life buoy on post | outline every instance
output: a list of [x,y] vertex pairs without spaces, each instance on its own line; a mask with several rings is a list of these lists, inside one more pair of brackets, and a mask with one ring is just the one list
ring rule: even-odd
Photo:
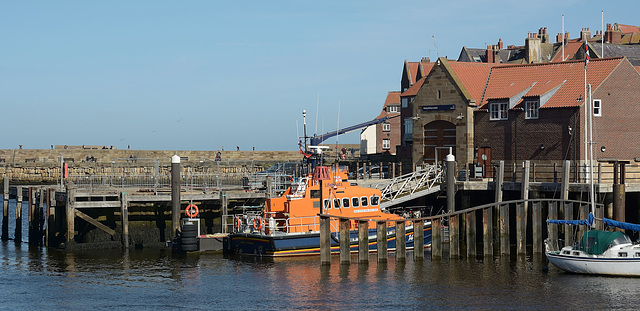
[[186,215],[190,218],[194,218],[198,216],[199,212],[199,211],[198,207],[194,204],[191,204],[187,206],[185,210]]
[[258,231],[260,231],[262,229],[263,225],[263,219],[260,217],[255,217],[253,221],[253,228]]
[[234,231],[237,232],[240,230],[241,226],[241,221],[240,217],[236,216],[235,215],[233,223]]

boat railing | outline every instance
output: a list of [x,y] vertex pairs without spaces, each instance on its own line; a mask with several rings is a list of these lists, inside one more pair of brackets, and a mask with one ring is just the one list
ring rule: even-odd
[[[312,216],[285,218],[275,218],[275,213],[271,212],[266,212],[264,216],[251,213],[246,214],[222,215],[222,227],[223,233],[233,232],[256,233],[258,232],[263,233],[268,232],[272,234],[276,232],[294,233],[317,232],[320,230],[319,216]],[[333,232],[338,232],[338,219],[331,219],[330,224]]]

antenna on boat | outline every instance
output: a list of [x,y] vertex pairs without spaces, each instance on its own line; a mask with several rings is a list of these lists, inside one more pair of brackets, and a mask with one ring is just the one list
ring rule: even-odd
[[336,148],[336,171],[337,171],[338,153],[339,137],[339,133],[340,125],[339,127],[340,117],[340,113],[341,101],[339,101],[338,106],[338,116],[336,134],[336,145],[335,150]]

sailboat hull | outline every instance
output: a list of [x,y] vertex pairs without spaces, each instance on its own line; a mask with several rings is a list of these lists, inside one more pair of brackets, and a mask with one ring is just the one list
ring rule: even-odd
[[627,254],[632,257],[609,258],[600,256],[588,257],[580,257],[569,255],[564,255],[557,252],[548,252],[546,255],[550,263],[562,270],[567,272],[585,274],[615,275],[622,276],[640,276],[640,257],[633,257],[638,254],[634,253]]

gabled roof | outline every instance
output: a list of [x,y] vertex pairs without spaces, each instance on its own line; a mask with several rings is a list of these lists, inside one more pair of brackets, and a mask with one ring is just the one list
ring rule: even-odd
[[459,86],[463,93],[467,92],[466,96],[468,100],[474,100],[477,104],[480,101],[487,79],[492,67],[501,66],[501,64],[487,63],[474,63],[450,61],[442,58],[441,60],[445,66],[451,69],[451,73],[455,80],[459,80]]
[[617,24],[613,24],[623,33],[640,33],[640,26],[627,25],[619,24],[615,23]]
[[[541,108],[576,107],[585,102],[576,100],[584,94],[584,61],[568,61],[564,62],[523,65],[501,66],[493,68],[488,79],[486,90],[482,100],[482,104],[478,109],[487,109],[489,100],[511,98],[516,94],[526,91],[522,97],[540,97],[553,93],[546,97],[547,101],[541,104]],[[592,59],[587,66],[587,81],[595,90],[625,58],[605,58],[603,59]]]
[[406,74],[409,80],[411,85],[415,84],[418,73],[420,62],[409,62],[405,61],[405,68]]
[[[569,60],[574,59],[576,53],[579,51],[583,44],[582,42],[569,42],[565,45],[564,50],[564,56],[565,60]],[[559,43],[557,49],[555,53],[556,53],[552,60],[550,61],[554,62],[558,62],[563,61],[562,58],[563,53],[562,51],[562,47]]]
[[401,97],[409,96],[415,96],[424,83],[426,79],[426,75],[425,77],[423,77],[415,83],[408,89],[399,96],[403,96]]
[[390,105],[400,105],[400,91],[389,91],[386,98],[385,103],[382,109],[382,112],[375,118],[377,119],[381,118],[387,115],[386,108]]

